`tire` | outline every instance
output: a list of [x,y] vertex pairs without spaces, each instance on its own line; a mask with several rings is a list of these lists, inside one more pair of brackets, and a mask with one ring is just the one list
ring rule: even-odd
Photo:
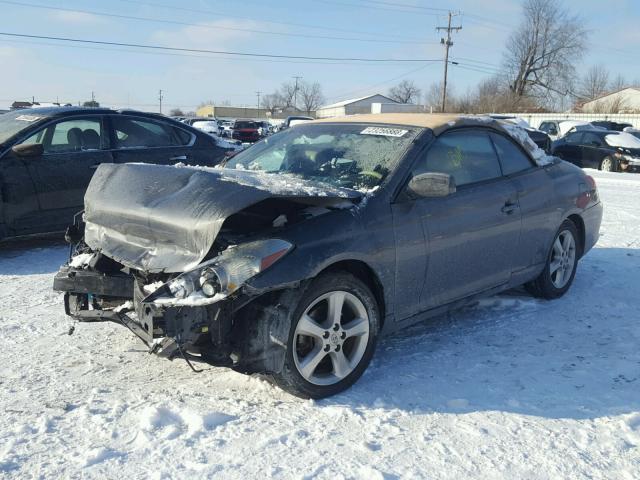
[[543,271],[535,280],[525,284],[525,288],[533,295],[540,298],[549,299],[559,298],[567,292],[571,286],[575,277],[581,246],[576,227],[572,221],[565,219],[554,237]]
[[599,166],[600,171],[617,172],[618,170],[618,165],[616,160],[608,156],[604,158],[603,158]]
[[[271,375],[272,381],[281,388],[297,397],[318,399],[334,395],[347,389],[359,379],[369,364],[374,352],[380,325],[379,308],[375,297],[365,284],[351,274],[340,272],[322,274],[310,283],[290,312],[290,328],[283,368],[280,372]],[[339,315],[329,315],[330,305],[342,305]]]

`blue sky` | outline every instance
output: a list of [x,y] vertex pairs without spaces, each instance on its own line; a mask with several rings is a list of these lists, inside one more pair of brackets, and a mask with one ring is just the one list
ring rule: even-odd
[[[186,48],[325,57],[406,58],[441,59],[443,52],[435,26],[445,24],[445,9],[459,10],[463,30],[455,35],[451,57],[461,64],[450,68],[450,81],[459,94],[495,70],[501,61],[505,39],[520,20],[520,2],[512,0],[375,0],[213,0],[83,0],[17,0],[0,2],[1,32],[157,45]],[[56,101],[75,103],[89,99],[93,90],[97,100],[106,105],[157,111],[158,90],[163,88],[165,109],[179,107],[188,111],[204,100],[252,106],[257,103],[256,90],[268,94],[295,75],[321,83],[327,103],[385,91],[404,77],[413,80],[424,90],[442,77],[442,62],[381,64],[228,58],[207,54],[171,54],[118,47],[74,45],[51,41],[17,39],[0,36],[0,63],[3,73],[0,82],[0,109],[17,100]],[[591,47],[580,67],[603,63],[614,75],[621,73],[629,80],[640,79],[640,1],[630,0],[586,0],[566,0],[562,3],[581,15],[591,32]],[[139,17],[162,21],[148,21],[98,15],[94,13]],[[37,8],[33,5],[67,9],[63,10]],[[389,5],[414,5],[422,8]]]

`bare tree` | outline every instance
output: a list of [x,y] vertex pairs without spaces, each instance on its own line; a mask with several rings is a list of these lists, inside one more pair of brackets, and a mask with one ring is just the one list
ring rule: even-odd
[[299,90],[299,85],[296,91],[296,85],[292,82],[284,82],[281,86],[278,92],[282,103],[281,107],[285,108],[289,108],[293,107],[297,108],[296,102],[297,98],[297,94]]
[[308,83],[310,82],[302,82],[299,86],[299,95],[304,110],[309,114],[319,108],[324,99],[321,86],[318,82]]
[[572,81],[575,75],[575,65],[582,57],[586,48],[588,33],[583,24],[577,17],[570,15],[568,10],[561,7],[556,0],[526,0],[523,7],[524,18],[520,26],[511,35],[508,40],[504,57],[504,63],[510,79],[510,90],[519,98],[530,96],[536,97],[544,101],[555,95],[564,96],[573,90]]
[[625,78],[622,74],[618,74],[612,81],[609,87],[610,91],[614,92],[617,91],[621,90],[627,86],[628,86],[627,82]]
[[588,69],[583,78],[581,79],[577,96],[582,101],[589,101],[601,96],[609,91],[609,72],[603,65],[595,65]]
[[275,92],[264,96],[262,100],[262,107],[273,115],[278,109],[283,107],[284,102],[279,92]]
[[419,100],[421,95],[421,91],[416,85],[413,81],[403,80],[397,85],[389,89],[388,96],[392,99],[400,103],[417,103]]
[[184,115],[183,111],[179,108],[175,108],[171,110],[170,110],[169,114],[170,116],[179,117],[184,116]]
[[[439,81],[431,84],[427,90],[425,96],[425,102],[427,109],[431,109],[435,112],[440,112],[442,100],[443,82]],[[454,87],[449,83],[447,86],[447,96],[449,105],[454,105],[456,101]]]

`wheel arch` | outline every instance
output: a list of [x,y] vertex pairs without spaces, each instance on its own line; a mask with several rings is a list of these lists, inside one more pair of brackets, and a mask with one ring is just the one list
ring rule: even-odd
[[380,327],[384,327],[384,322],[386,311],[386,305],[383,285],[373,268],[362,260],[348,259],[346,260],[341,260],[324,267],[317,275],[335,271],[344,271],[350,273],[364,283],[370,289],[374,296],[378,305],[380,312]]
[[583,255],[585,243],[585,226],[584,222],[582,218],[579,214],[572,214],[567,217],[567,220],[571,221],[575,226],[578,232],[578,236],[579,246],[580,247],[579,252],[579,259]]

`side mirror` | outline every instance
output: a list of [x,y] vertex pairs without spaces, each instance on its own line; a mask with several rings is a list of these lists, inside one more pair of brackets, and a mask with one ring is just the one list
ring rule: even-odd
[[455,180],[447,173],[430,172],[417,175],[412,178],[408,185],[408,193],[413,198],[445,197],[456,192]]
[[20,157],[35,157],[43,155],[44,149],[42,144],[22,144],[11,147],[14,154]]

